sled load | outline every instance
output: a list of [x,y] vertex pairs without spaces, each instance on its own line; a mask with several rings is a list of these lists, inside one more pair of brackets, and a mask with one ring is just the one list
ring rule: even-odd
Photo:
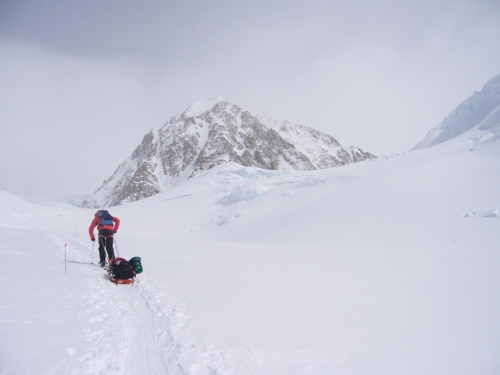
[[136,274],[139,274],[143,272],[143,270],[140,257],[134,257],[130,259],[129,262]]
[[108,271],[110,276],[111,281],[117,284],[132,284],[136,275],[143,272],[141,261],[141,257],[135,257],[127,261],[125,258],[118,257],[110,262]]

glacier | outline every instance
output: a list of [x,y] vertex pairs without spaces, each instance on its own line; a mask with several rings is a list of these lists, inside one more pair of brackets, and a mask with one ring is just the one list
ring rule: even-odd
[[498,197],[500,154],[498,144],[478,143],[465,134],[437,146],[388,158],[320,170],[280,171],[223,163],[159,194],[109,209],[122,223],[116,237],[118,254],[125,257],[141,256],[144,270],[133,286],[115,286],[95,264],[98,253],[86,233],[95,209],[75,207],[61,202],[34,202],[0,190],[0,250],[3,267],[0,276],[0,370],[6,374],[150,374],[195,375],[264,374],[268,375],[343,374],[497,374],[500,369],[500,301],[499,204]]

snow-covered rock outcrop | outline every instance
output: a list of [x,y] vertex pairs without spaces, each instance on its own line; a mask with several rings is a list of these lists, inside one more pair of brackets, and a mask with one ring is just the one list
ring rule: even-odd
[[500,120],[500,74],[486,82],[481,91],[475,93],[461,104],[435,128],[427,134],[425,138],[414,147],[415,150],[427,148],[447,141],[456,137],[474,128],[478,129],[480,134],[475,141],[486,142],[490,140],[499,138]]
[[333,137],[311,128],[272,119],[265,115],[247,111],[221,98],[217,98],[196,103],[183,112],[173,117],[162,127],[150,131],[128,159],[121,164],[111,177],[104,182],[91,197],[82,204],[83,207],[93,207],[114,206],[150,197],[225,162],[234,162],[243,166],[250,166],[270,170],[311,170],[335,167],[374,158],[375,156],[356,147],[343,148]]

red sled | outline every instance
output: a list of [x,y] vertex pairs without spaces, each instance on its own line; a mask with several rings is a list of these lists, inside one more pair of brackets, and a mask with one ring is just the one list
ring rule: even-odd
[[110,276],[110,280],[116,284],[133,284],[134,282],[134,280],[132,279],[116,279],[112,276]]
[[133,284],[134,282],[135,272],[127,260],[123,258],[119,257],[110,262],[110,266],[108,272],[109,272],[110,280],[116,284]]

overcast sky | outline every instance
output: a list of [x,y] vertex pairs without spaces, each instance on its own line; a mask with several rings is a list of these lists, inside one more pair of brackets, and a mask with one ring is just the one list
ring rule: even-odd
[[289,1],[181,0],[177,1],[97,0],[74,1],[68,0],[0,0],[0,183],[15,193],[64,194],[91,194],[127,158],[151,128],[162,125],[171,117],[199,100],[220,96],[246,109],[315,128],[334,136],[344,146],[354,145],[380,156],[409,150],[458,105],[500,71],[500,0],[475,0]]

